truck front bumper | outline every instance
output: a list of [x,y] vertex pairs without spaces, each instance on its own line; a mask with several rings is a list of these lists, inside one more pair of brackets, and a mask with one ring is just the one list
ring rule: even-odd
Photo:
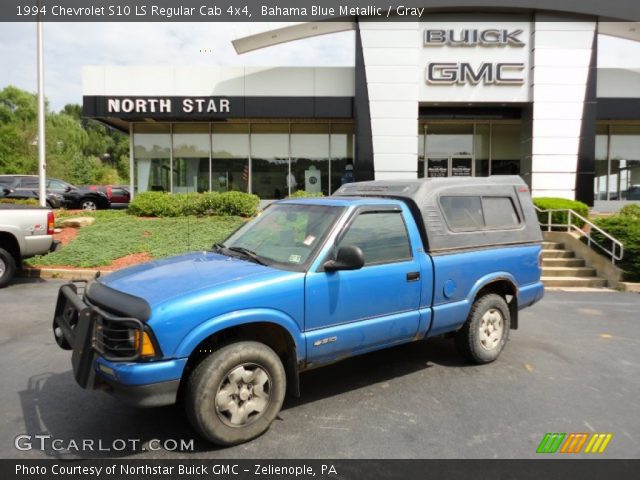
[[99,335],[100,324],[104,317],[114,321],[122,321],[142,324],[138,320],[127,318],[118,319],[97,307],[85,303],[78,294],[76,284],[70,283],[63,285],[60,289],[53,322],[54,336],[59,346],[64,349],[72,350],[72,366],[75,379],[82,388],[103,390],[114,395],[129,404],[144,407],[168,405],[175,403],[183,371],[187,362],[187,358],[164,360],[138,361],[134,358],[117,361],[104,357],[99,350]]
[[134,363],[124,363],[107,361],[103,357],[97,356],[94,363],[96,376],[93,388],[103,390],[113,395],[128,404],[140,407],[152,407],[170,405],[176,402],[180,382],[187,360],[186,358],[161,361]]
[[137,407],[155,407],[171,405],[176,403],[180,380],[175,380],[143,385],[126,385],[113,381],[101,376],[96,381],[95,388],[107,392],[126,404]]

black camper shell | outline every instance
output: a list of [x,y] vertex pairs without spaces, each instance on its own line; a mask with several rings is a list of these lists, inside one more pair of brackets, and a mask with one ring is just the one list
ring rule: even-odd
[[[420,229],[425,251],[434,254],[470,249],[538,243],[542,243],[542,234],[527,184],[518,176],[492,176],[486,177],[433,178],[410,180],[383,180],[346,184],[338,189],[332,196],[393,198],[404,201],[412,211]],[[507,217],[507,221],[494,221],[495,217]]]

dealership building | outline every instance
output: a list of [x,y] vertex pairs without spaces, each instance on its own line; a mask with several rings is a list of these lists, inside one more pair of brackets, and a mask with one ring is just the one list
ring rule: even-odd
[[602,20],[599,12],[562,13],[545,11],[506,10],[502,13],[427,12],[420,22],[371,20],[363,17],[347,22],[302,23],[233,41],[239,53],[323,34],[355,29],[355,65],[351,67],[86,67],[83,72],[84,115],[129,133],[133,191],[153,190],[179,192],[240,190],[255,193],[263,199],[280,199],[298,190],[330,194],[345,182],[374,179],[519,174],[528,182],[534,196],[554,196],[579,199],[603,211],[617,209],[623,203],[640,199],[640,59],[637,69],[598,68],[598,39],[600,33],[640,41],[640,23]]

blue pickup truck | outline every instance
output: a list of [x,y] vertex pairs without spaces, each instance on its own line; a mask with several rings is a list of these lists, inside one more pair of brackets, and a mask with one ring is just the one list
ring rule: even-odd
[[375,350],[439,335],[451,336],[462,354],[477,364],[494,362],[504,347],[511,329],[518,328],[518,311],[539,301],[545,293],[540,279],[541,233],[527,186],[519,177],[498,177],[359,182],[343,186],[331,197],[280,201],[273,204],[210,251],[197,252],[131,267],[83,284],[71,282],[60,288],[53,324],[54,336],[60,347],[71,350],[74,376],[83,388],[103,389],[131,404],[147,407],[172,404],[181,398],[194,427],[206,440],[228,446],[247,441],[265,432],[280,411],[286,392],[299,396],[299,374],[303,371]]

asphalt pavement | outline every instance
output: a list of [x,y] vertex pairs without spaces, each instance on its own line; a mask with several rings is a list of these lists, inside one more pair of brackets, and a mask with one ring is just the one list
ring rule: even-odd
[[67,458],[90,457],[131,458],[214,458],[235,459],[262,458],[535,458],[538,445],[546,432],[613,433],[611,441],[600,458],[639,458],[640,452],[640,294],[611,292],[548,292],[542,302],[521,312],[520,329],[511,333],[510,340],[497,362],[482,366],[469,365],[459,356],[450,340],[432,339],[362,356],[302,374],[302,398],[288,398],[280,415],[266,434],[250,443],[230,448],[216,448],[197,438],[180,406],[146,410],[127,407],[105,393],[81,390],[72,377],[69,352],[58,349],[50,332],[51,318],[60,281],[23,279],[0,291],[0,365],[3,372],[0,393],[0,458]]

